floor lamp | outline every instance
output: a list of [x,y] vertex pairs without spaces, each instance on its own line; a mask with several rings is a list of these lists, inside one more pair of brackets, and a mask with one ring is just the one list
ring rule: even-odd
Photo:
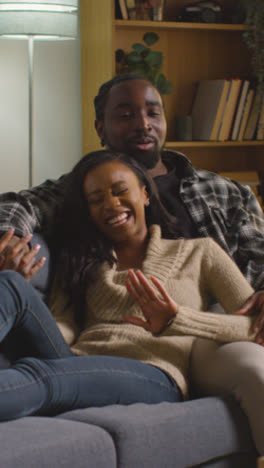
[[28,73],[29,95],[29,186],[31,187],[33,183],[33,74],[34,40],[52,40],[73,39],[77,37],[78,25],[78,0],[32,0],[28,2],[20,0],[0,0],[0,37],[7,38],[15,38],[20,39],[27,38],[28,42]]

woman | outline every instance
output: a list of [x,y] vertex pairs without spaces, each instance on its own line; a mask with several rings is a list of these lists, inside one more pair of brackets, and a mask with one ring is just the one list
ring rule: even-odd
[[218,300],[229,314],[239,309],[252,294],[253,290],[230,258],[210,239],[185,240],[179,237],[179,227],[161,205],[152,179],[137,163],[123,155],[102,151],[88,154],[74,168],[58,231],[58,260],[61,272],[57,284],[64,284],[70,299],[69,306],[66,311],[67,299],[55,287],[57,303],[54,313],[61,335],[50,312],[20,275],[10,271],[0,273],[0,340],[10,333],[8,346],[12,346],[12,335],[18,333],[31,343],[31,356],[14,361],[10,369],[0,371],[0,419],[11,419],[30,414],[56,414],[63,411],[88,406],[100,406],[117,403],[126,404],[137,402],[156,403],[162,401],[180,401],[188,395],[188,370],[194,337],[207,338],[216,342],[253,341],[255,336],[251,331],[252,318],[204,313],[212,299]]

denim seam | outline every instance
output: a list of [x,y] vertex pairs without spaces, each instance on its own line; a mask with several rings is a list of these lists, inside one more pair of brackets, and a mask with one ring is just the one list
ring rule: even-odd
[[[63,376],[81,374],[101,373],[102,369],[91,369],[93,370],[69,371],[61,372],[57,372],[53,375],[59,376]],[[145,381],[150,381],[154,383],[159,385],[159,386],[173,390],[177,393],[177,389],[170,385],[157,381],[152,378],[148,378],[136,373],[132,372],[133,376],[133,378],[138,378]],[[114,374],[112,373],[123,375],[121,374],[131,375],[131,372],[119,370],[111,369],[112,370],[107,369],[103,369],[103,373],[109,373]],[[50,377],[50,374],[45,374],[47,375],[42,378],[49,377]]]
[[31,381],[32,382],[22,383],[21,384],[14,386],[15,385],[10,386],[10,385],[4,389],[1,389],[0,387],[0,393],[6,392],[7,391],[21,389],[36,383],[42,382],[45,377],[43,378],[37,378]]
[[[27,306],[26,310],[33,315],[33,316],[37,322],[38,322],[41,327],[42,331],[44,331],[47,338],[53,347],[55,352],[56,352],[59,358],[63,357],[58,351],[56,346],[52,339],[50,337],[47,331],[43,325],[41,321],[38,316],[34,313],[35,312],[28,307]],[[56,325],[57,327],[57,324]]]

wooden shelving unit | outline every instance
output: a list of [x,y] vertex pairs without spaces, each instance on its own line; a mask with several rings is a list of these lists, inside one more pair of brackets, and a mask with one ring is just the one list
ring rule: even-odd
[[193,30],[209,30],[232,31],[244,31],[246,26],[238,24],[225,24],[203,23],[190,23],[182,22],[162,21],[158,22],[148,21],[142,21],[120,20],[116,19],[114,22],[115,27],[120,28],[150,28],[151,23],[151,29],[170,29]]
[[[170,95],[164,97],[168,126],[168,138],[166,147],[180,151],[187,155],[195,166],[218,172],[223,171],[238,171],[249,170],[264,171],[264,142],[247,141],[243,142],[180,142],[174,140],[174,122],[176,115],[185,115],[190,114],[198,80],[233,77],[237,76],[244,79],[250,77],[250,59],[248,51],[242,39],[242,34],[245,29],[245,25],[225,24],[183,23],[175,21],[125,21],[114,18],[114,0],[81,0],[82,81],[83,103],[83,149],[84,153],[99,147],[98,139],[93,128],[94,114],[92,103],[95,95],[100,85],[115,74],[115,50],[119,48],[130,50],[133,43],[142,41],[143,34],[148,31],[154,31],[158,33],[160,38],[155,49],[162,51],[164,56],[164,73],[174,85],[174,92]],[[182,0],[167,0],[167,13],[170,19],[176,18],[178,11],[187,2]],[[228,5],[228,0],[223,0],[223,5]]]

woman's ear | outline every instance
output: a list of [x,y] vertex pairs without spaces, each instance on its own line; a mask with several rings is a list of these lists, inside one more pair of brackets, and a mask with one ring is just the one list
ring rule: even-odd
[[144,198],[145,196],[144,204],[145,206],[149,206],[150,202],[149,197],[149,195],[147,191],[146,186],[143,187],[144,193]]

